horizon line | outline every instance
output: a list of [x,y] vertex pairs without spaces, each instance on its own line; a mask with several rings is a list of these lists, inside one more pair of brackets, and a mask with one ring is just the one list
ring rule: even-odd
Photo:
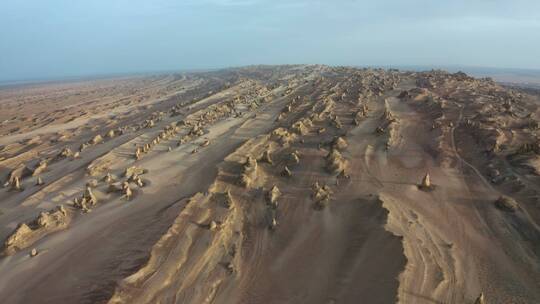
[[396,69],[404,71],[426,71],[439,69],[449,71],[446,69],[484,69],[493,71],[520,72],[535,72],[539,73],[538,77],[540,77],[540,68],[502,67],[463,65],[456,64],[452,65],[441,65],[435,64],[431,65],[413,64],[374,64],[356,65],[305,63],[264,64],[252,64],[232,66],[196,68],[174,69],[162,69],[122,72],[75,74],[60,76],[39,77],[22,79],[10,79],[0,80],[0,88],[15,86],[19,86],[43,84],[84,81],[111,79],[151,76],[152,74],[157,75],[163,75],[179,73],[191,73],[222,70],[258,66],[312,65],[319,65],[335,67],[372,68]]

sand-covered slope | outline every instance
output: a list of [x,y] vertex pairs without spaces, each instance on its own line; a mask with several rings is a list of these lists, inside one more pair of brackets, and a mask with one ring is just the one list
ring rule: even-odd
[[491,81],[437,71],[418,73],[311,65],[307,66],[258,66],[212,72],[28,86],[0,90],[0,181],[0,237],[4,240],[0,262],[0,295],[3,303],[472,303],[482,294],[486,303],[540,303],[540,235],[538,97],[502,87]]

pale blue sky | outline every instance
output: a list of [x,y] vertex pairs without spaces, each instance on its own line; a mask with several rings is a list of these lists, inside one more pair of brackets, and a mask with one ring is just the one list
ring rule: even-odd
[[177,0],[0,0],[0,80],[30,79],[101,74],[222,67],[255,64],[314,63],[337,65],[461,65],[520,68],[540,68],[540,0],[335,0]]

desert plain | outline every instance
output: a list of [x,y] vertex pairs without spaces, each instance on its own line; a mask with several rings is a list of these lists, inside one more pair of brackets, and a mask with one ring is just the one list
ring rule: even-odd
[[288,65],[280,66],[255,66],[211,71],[123,77],[0,87],[0,240],[0,303],[255,303],[540,303],[540,91],[506,87],[489,79],[435,70],[422,72],[313,65]]

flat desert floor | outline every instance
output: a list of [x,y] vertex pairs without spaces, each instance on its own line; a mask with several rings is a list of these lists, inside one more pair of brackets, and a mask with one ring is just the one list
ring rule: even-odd
[[29,85],[0,88],[0,237],[3,241],[0,258],[0,303],[333,303],[540,303],[540,94],[503,87],[489,79],[476,79],[461,73],[417,72],[308,65],[258,66],[217,71]]

